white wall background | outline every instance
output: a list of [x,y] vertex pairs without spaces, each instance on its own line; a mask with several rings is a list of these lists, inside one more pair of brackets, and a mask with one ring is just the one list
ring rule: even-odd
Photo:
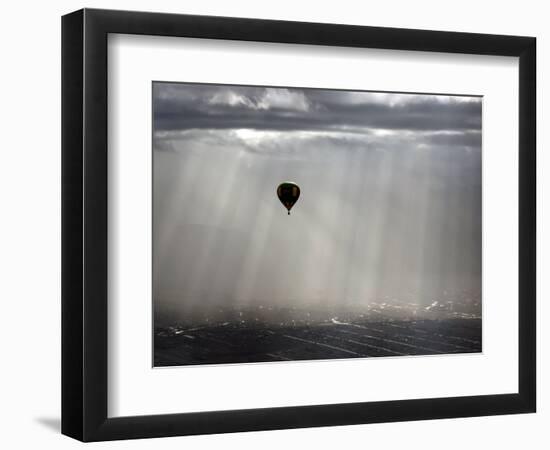
[[546,343],[550,334],[544,324],[550,320],[550,309],[544,302],[547,240],[542,230],[549,224],[548,209],[542,206],[550,185],[542,176],[550,158],[542,150],[550,137],[543,110],[550,102],[548,91],[550,64],[550,31],[544,2],[534,0],[487,2],[466,0],[451,3],[423,0],[410,1],[362,2],[343,0],[332,2],[281,0],[266,2],[243,0],[157,1],[130,0],[90,1],[84,3],[72,1],[42,2],[10,2],[3,5],[0,23],[2,69],[0,73],[0,121],[3,138],[0,145],[0,196],[2,216],[0,223],[0,347],[1,351],[0,390],[0,443],[5,448],[72,448],[82,445],[59,434],[60,408],[60,16],[84,6],[88,7],[297,20],[537,36],[538,43],[539,257],[539,413],[526,415],[445,420],[191,437],[95,444],[94,448],[179,448],[183,446],[196,449],[290,448],[305,446],[331,449],[343,445],[412,449],[517,448],[544,449],[549,447],[550,391],[543,381],[550,373]]

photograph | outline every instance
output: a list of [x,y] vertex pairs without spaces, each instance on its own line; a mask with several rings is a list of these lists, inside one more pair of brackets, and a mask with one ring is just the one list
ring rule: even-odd
[[251,86],[152,81],[153,237],[153,367],[211,364],[278,362],[472,353],[482,352],[482,96],[451,94],[363,91],[273,86]]

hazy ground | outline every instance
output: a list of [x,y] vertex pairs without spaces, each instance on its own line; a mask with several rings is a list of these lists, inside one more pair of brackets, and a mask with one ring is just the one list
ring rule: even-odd
[[350,311],[336,315],[334,311],[321,308],[310,311],[291,308],[245,307],[230,309],[214,308],[191,320],[170,320],[169,316],[157,316],[154,334],[154,366],[162,366],[325,359],[461,353],[481,352],[481,316],[474,312],[479,310],[479,304],[460,304],[460,308],[449,302],[442,304],[435,302],[430,306],[416,310],[413,305],[376,303],[362,312]]

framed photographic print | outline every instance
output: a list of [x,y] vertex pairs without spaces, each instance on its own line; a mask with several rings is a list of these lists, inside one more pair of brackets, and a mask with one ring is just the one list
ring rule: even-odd
[[535,38],[523,37],[86,9],[62,17],[63,188],[62,433],[84,441],[92,441],[535,412],[536,401],[535,322],[536,169]]

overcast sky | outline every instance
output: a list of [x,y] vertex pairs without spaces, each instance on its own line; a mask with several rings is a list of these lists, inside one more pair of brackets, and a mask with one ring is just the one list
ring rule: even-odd
[[[426,305],[446,291],[468,290],[476,292],[481,289],[481,98],[469,97],[373,93],[368,92],[163,83],[153,83],[154,231],[153,235],[154,299],[156,308],[175,303],[185,309],[207,304],[250,304],[303,305],[323,303],[363,305],[386,296],[410,295]],[[289,217],[276,195],[277,186],[288,179],[301,187],[301,196]]]

